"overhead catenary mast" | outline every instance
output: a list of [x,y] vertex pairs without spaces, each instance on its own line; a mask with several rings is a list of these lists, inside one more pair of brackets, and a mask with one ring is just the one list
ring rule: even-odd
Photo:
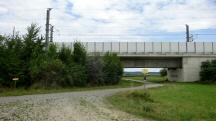
[[45,31],[46,31],[45,37],[46,45],[46,51],[48,49],[49,43],[49,30],[50,32],[49,28],[50,22],[49,24],[50,18],[50,12],[52,9],[53,8],[49,8],[47,9],[46,18],[46,27]]
[[186,24],[186,42],[190,42],[189,29],[189,25]]
[[55,26],[51,25],[50,32],[50,42],[53,42],[53,37],[54,27]]

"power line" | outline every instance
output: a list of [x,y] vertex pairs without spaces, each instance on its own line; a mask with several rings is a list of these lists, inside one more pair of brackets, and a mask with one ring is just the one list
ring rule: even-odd
[[[105,11],[113,10],[122,11],[127,9],[115,9],[117,8],[110,9],[102,8],[104,9],[89,8],[76,8],[78,9],[74,8],[71,10],[85,10],[90,11],[88,10],[96,11],[107,10]],[[5,8],[10,9],[25,10],[42,10],[43,9],[44,10],[48,8],[42,7],[29,8],[21,7],[16,7],[12,6],[14,7],[7,7]],[[67,6],[59,7],[49,6],[49,8],[53,8],[53,10],[62,9],[67,9]],[[189,10],[181,9],[177,9],[174,11],[186,11],[184,12],[191,11],[195,11],[193,9]],[[200,10],[211,10],[213,9],[205,8],[206,9],[203,8]]]
[[202,34],[195,34],[193,35],[198,35],[209,36],[214,35],[212,36],[216,35],[216,34],[209,34],[206,33]]
[[77,34],[73,33],[75,34],[60,34],[62,35],[66,35],[73,36],[71,35],[80,36],[184,36],[184,34],[132,34],[128,33],[122,34],[113,34],[99,33],[93,33],[81,34]]

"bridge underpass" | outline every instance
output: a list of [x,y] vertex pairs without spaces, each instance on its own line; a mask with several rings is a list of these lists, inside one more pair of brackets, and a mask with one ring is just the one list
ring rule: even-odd
[[[117,54],[120,58],[125,67],[130,68],[168,68],[168,80],[173,81],[189,82],[198,81],[200,78],[199,73],[201,64],[203,61],[216,59],[216,42],[81,42],[86,49],[89,55],[93,55],[98,54],[102,55],[107,52],[113,52]],[[55,43],[60,49],[63,45],[70,48],[73,50],[73,42],[68,43]]]
[[121,57],[120,55],[120,60],[121,60],[125,68],[182,68],[182,58],[180,57]]
[[177,81],[182,77],[177,77],[179,76],[177,72],[175,70],[183,69],[182,68],[182,58],[180,57],[120,57],[122,64],[123,62],[124,68],[167,68],[168,74],[168,80],[173,81]]

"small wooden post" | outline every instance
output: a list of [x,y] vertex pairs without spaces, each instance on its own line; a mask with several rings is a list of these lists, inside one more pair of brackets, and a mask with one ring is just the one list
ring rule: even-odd
[[11,79],[14,81],[14,88],[16,88],[16,84],[19,79],[19,78],[16,77]]

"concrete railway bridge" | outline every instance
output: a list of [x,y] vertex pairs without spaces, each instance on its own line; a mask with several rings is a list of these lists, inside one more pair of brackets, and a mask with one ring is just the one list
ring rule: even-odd
[[[168,68],[168,79],[171,81],[175,81],[190,82],[197,81],[201,78],[199,77],[200,67],[203,61],[216,59],[216,42],[81,42],[85,47],[89,55],[98,54],[102,55],[107,52],[112,52],[117,53],[123,63],[125,68]],[[73,42],[63,42],[55,44],[60,48],[64,45],[69,48],[73,49]]]

